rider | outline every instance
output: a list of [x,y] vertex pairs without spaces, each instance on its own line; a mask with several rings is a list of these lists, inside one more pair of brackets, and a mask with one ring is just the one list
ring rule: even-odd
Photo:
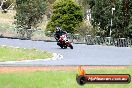
[[57,41],[61,38],[59,37],[63,35],[63,34],[67,34],[67,32],[63,31],[60,27],[56,27],[55,38]]
[[59,43],[60,36],[64,35],[62,34],[68,34],[59,27],[56,27],[56,30],[55,35],[54,35],[57,42],[57,45],[61,46],[60,41]]

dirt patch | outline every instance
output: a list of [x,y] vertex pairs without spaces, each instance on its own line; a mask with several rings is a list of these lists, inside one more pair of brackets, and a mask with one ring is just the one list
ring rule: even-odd
[[[29,66],[30,67],[24,66],[26,67],[23,66],[21,67],[0,67],[0,73],[4,73],[15,72],[25,72],[40,71],[50,71],[63,70],[61,71],[65,70],[63,71],[73,70],[77,71],[78,67],[79,66],[43,66],[41,67],[37,66],[33,67]],[[128,67],[129,66],[82,66],[82,68],[86,69],[84,70],[91,69],[103,69],[101,68],[106,69],[110,68],[115,69],[124,69]]]

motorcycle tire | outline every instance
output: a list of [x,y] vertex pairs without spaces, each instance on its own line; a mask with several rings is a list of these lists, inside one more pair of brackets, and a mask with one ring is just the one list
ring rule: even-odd
[[66,45],[62,47],[65,49],[68,47]]
[[61,45],[60,46],[63,50],[63,45]]
[[68,46],[72,49],[73,49],[73,46],[72,45]]

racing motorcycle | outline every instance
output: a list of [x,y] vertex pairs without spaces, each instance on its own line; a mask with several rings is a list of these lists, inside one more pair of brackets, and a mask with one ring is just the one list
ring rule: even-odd
[[64,49],[66,49],[67,47],[71,47],[69,48],[73,49],[73,47],[71,43],[67,38],[66,34],[62,34],[64,35],[60,36],[59,41],[58,39],[57,45]]

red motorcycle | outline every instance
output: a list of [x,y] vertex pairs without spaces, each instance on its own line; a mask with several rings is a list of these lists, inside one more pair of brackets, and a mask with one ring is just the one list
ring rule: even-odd
[[69,48],[73,49],[73,47],[70,41],[69,42],[65,33],[64,35],[60,36],[59,40],[58,41],[57,45],[64,49],[66,49],[67,47],[71,47]]

